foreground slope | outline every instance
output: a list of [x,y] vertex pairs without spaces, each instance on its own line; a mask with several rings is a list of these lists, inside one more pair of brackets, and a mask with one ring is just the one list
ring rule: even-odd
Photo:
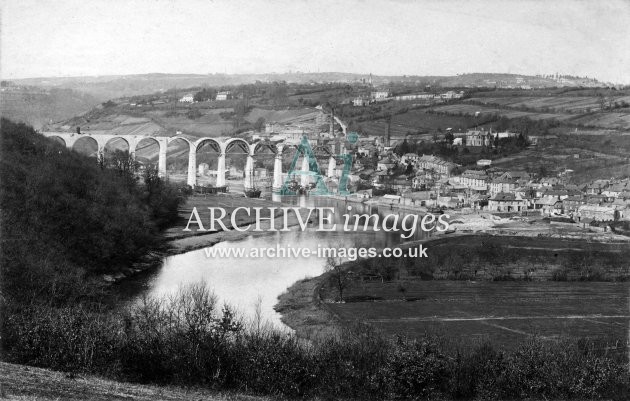
[[217,394],[206,390],[188,389],[173,387],[163,387],[123,383],[103,379],[93,376],[83,376],[72,377],[64,373],[37,368],[0,362],[0,398],[6,398],[12,400],[91,400],[95,401],[118,400],[152,401],[157,400],[207,400],[216,401],[265,400],[269,398],[227,394]]

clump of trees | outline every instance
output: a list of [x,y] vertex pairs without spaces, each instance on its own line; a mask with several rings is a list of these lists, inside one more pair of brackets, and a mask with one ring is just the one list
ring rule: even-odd
[[126,154],[117,153],[100,164],[34,132],[32,128],[3,119],[1,128],[3,153],[0,165],[1,183],[1,236],[4,242],[0,254],[0,263],[2,267],[2,295],[13,302],[64,304],[91,295],[95,287],[87,283],[97,274],[116,271],[141,259],[150,251],[162,247],[160,229],[173,222],[177,215],[177,209],[183,198],[179,191],[157,176],[155,169],[149,168],[145,171],[144,180],[136,178],[136,165]]
[[217,94],[217,90],[214,88],[204,88],[194,94],[193,99],[196,102],[210,101],[215,99]]

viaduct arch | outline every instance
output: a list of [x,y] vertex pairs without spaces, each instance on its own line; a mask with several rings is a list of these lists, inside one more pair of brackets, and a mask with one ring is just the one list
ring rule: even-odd
[[[80,134],[72,132],[42,132],[43,135],[64,144],[69,149],[74,149],[74,145],[83,137],[96,142],[98,159],[104,157],[105,148],[110,141],[122,139],[127,143],[130,156],[135,157],[139,143],[146,139],[153,139],[159,145],[158,164],[158,172],[161,177],[167,177],[166,160],[167,150],[169,143],[178,140],[184,141],[189,147],[187,177],[187,184],[193,187],[197,185],[197,152],[204,143],[210,143],[212,148],[218,153],[217,186],[226,186],[225,176],[226,172],[225,159],[228,151],[239,150],[247,155],[244,185],[246,189],[251,188],[251,178],[253,174],[255,156],[265,150],[270,150],[274,155],[274,165],[272,189],[279,192],[283,184],[282,154],[295,148],[296,144],[263,142],[259,141],[251,143],[242,138],[217,138],[203,137],[192,140],[181,136],[155,136],[92,134],[88,132]],[[330,149],[318,145],[318,154],[329,154],[329,161],[328,176],[333,177],[335,173],[336,161]]]

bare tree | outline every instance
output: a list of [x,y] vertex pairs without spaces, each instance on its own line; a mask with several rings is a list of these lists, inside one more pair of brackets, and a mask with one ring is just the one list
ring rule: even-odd
[[324,271],[330,275],[330,279],[332,284],[337,288],[340,302],[343,302],[343,293],[346,288],[350,285],[351,281],[352,272],[348,271],[349,270],[343,268],[341,262],[341,258],[337,258],[329,256],[327,259],[326,265],[324,267]]

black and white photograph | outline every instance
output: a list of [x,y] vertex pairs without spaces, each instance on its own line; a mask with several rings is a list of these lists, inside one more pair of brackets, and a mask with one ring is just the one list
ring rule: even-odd
[[0,400],[69,401],[470,400],[630,400],[630,0],[0,0]]

